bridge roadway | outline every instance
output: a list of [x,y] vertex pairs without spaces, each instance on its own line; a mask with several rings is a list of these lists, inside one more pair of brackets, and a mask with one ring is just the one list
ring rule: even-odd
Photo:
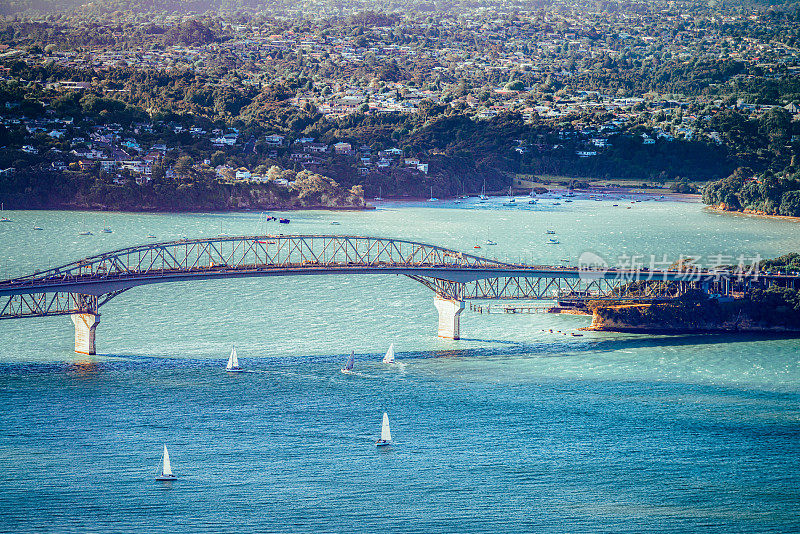
[[[435,294],[434,302],[439,312],[439,336],[458,339],[460,331],[460,316],[466,299],[486,299],[661,300],[674,298],[690,287],[699,288],[713,294],[728,294],[751,280],[731,272],[646,271],[614,268],[601,270],[506,263],[432,245],[405,240],[361,236],[297,235],[220,237],[145,244],[100,254],[57,267],[0,282],[1,319],[70,314],[75,324],[76,352],[95,354],[94,336],[101,306],[122,292],[137,286],[170,282],[265,276],[281,276],[391,274],[408,276],[432,289]],[[797,284],[797,277],[766,276],[767,283]],[[630,284],[636,281],[673,282],[669,283]]]

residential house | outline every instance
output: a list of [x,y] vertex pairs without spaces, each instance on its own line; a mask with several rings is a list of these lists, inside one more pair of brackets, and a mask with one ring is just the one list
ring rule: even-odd
[[272,134],[265,137],[265,141],[268,146],[274,147],[283,146],[284,142],[284,136],[276,134]]

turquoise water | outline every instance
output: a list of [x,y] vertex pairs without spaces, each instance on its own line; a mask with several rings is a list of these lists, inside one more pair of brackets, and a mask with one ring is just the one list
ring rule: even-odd
[[[556,532],[729,531],[782,532],[800,531],[800,387],[800,341],[776,336],[649,336],[586,332],[583,337],[562,336],[588,324],[587,317],[463,313],[461,341],[436,339],[436,316],[430,291],[405,277],[375,275],[173,283],[131,289],[102,308],[97,358],[72,353],[72,325],[67,317],[1,321],[0,331],[0,530],[14,532],[312,532]],[[794,222],[708,213],[699,204],[666,202],[621,203],[578,201],[569,204],[508,207],[473,203],[382,204],[377,211],[351,213],[295,212],[289,226],[267,226],[272,232],[353,234],[404,237],[515,261],[556,264],[590,250],[614,262],[627,256],[773,256],[800,249],[800,226]],[[12,276],[143,241],[152,233],[158,240],[259,232],[259,214],[104,214],[60,212],[7,212],[13,223],[0,224],[0,278]],[[155,483],[163,443],[167,443],[178,482]],[[385,450],[375,449],[383,410],[389,413],[395,445]],[[234,341],[246,373],[230,376],[221,369]],[[350,350],[356,350],[356,375],[338,372]],[[379,360],[393,341],[399,364],[385,367]],[[556,230],[560,245],[546,245],[546,229]],[[86,227],[96,235],[77,236]],[[485,247],[487,236],[499,244]],[[106,223],[114,233],[100,233]]]

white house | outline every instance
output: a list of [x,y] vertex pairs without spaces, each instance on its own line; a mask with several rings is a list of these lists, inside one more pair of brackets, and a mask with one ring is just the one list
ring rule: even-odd
[[272,147],[282,146],[284,142],[284,136],[276,134],[272,134],[265,137],[265,141],[268,146],[274,146]]
[[350,143],[340,142],[333,145],[334,150],[336,154],[350,154],[352,151],[352,147]]

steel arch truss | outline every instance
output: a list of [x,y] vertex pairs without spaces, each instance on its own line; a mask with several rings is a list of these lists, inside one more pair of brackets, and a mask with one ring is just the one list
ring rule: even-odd
[[685,283],[642,282],[632,283],[622,279],[589,279],[558,277],[549,278],[511,277],[502,277],[488,278],[466,283],[459,283],[437,278],[414,275],[407,275],[445,298],[456,300],[481,299],[492,300],[620,300],[669,300],[682,295],[692,285]]
[[712,294],[729,294],[741,287],[768,287],[772,284],[800,284],[800,276],[779,275],[752,273],[705,271],[645,271],[613,268],[602,270],[510,264],[432,245],[407,240],[373,237],[325,235],[265,235],[261,236],[221,237],[146,244],[104,253],[26,276],[0,282],[0,319],[64,314],[80,312],[97,313],[99,307],[119,293],[136,286],[155,283],[229,277],[314,274],[370,273],[403,274],[425,285],[442,297],[454,300],[479,299],[603,300],[664,300],[674,298],[693,288]]
[[159,274],[179,272],[188,273],[212,269],[245,270],[256,268],[319,267],[374,267],[378,266],[409,267],[507,268],[513,265],[431,245],[396,239],[350,236],[328,236],[316,235],[280,236],[225,237],[179,241],[131,247],[91,257],[55,268],[7,281],[1,284],[14,283],[16,288],[33,286],[42,281],[79,281],[86,278],[105,279],[139,275]]
[[10,296],[0,312],[0,319],[62,315],[76,313],[97,313],[100,297],[75,293],[57,292],[55,293],[33,293]]
[[0,320],[5,319],[62,315],[77,313],[87,313],[98,314],[100,306],[126,290],[118,290],[99,296],[68,292],[40,293],[28,293],[9,296],[0,312]]

